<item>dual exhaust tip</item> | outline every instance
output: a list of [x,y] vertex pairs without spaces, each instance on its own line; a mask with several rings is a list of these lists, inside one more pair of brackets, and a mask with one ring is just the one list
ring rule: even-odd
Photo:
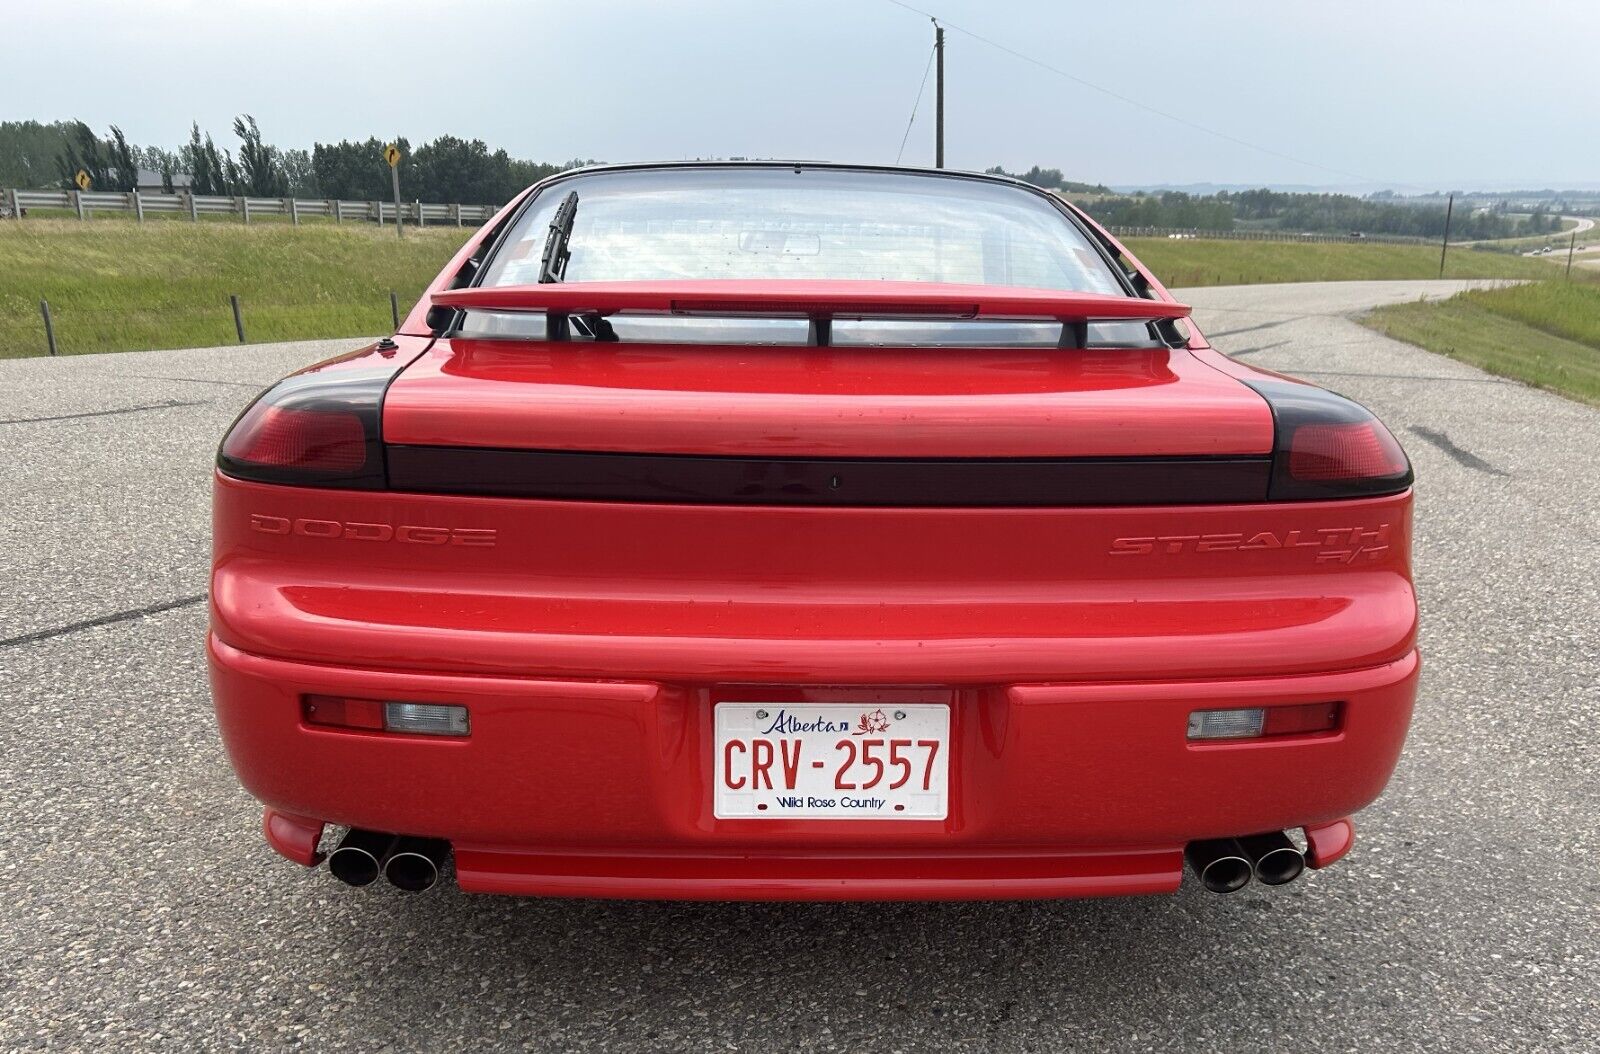
[[[445,840],[403,836],[352,827],[328,858],[329,871],[345,884],[357,887],[369,885],[381,875],[396,887],[409,892],[427,891],[437,883],[450,845]],[[1306,860],[1284,832],[1278,831],[1233,838],[1196,841],[1186,847],[1185,858],[1208,891],[1224,894],[1238,892],[1254,879],[1269,887],[1288,883],[1302,875]]]
[[1186,848],[1185,857],[1207,890],[1216,893],[1233,893],[1243,888],[1255,879],[1270,887],[1285,884],[1299,877],[1305,868],[1305,857],[1282,831],[1240,837],[1192,842]]
[[410,892],[426,891],[437,883],[444,861],[449,852],[449,844],[443,840],[404,836],[353,828],[344,837],[328,859],[329,870],[336,878],[350,886],[364,886],[372,883],[381,875],[397,888]]

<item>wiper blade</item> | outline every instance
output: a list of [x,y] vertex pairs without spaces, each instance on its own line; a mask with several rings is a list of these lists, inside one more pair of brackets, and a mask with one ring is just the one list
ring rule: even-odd
[[570,256],[567,245],[572,232],[579,195],[574,191],[567,194],[558,207],[550,225],[543,251],[538,279],[539,284],[562,282]]

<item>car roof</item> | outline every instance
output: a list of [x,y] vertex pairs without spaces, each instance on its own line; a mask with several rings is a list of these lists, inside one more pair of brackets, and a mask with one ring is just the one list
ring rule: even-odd
[[762,169],[816,169],[870,173],[926,176],[979,181],[1021,188],[1035,193],[1051,196],[1047,190],[1010,175],[923,166],[893,165],[796,159],[714,159],[708,160],[623,162],[586,165],[556,173],[538,182],[537,186],[573,176],[613,172],[642,171],[705,170],[729,168]]

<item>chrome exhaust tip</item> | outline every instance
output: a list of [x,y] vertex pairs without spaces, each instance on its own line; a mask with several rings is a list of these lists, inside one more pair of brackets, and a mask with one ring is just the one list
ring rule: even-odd
[[447,841],[436,839],[404,837],[385,862],[383,873],[393,886],[409,892],[425,892],[436,884],[445,858],[450,848]]
[[348,885],[358,887],[370,884],[381,874],[388,859],[399,840],[398,835],[352,828],[346,834],[328,859],[329,871],[338,879]]
[[1293,844],[1284,832],[1278,831],[1241,837],[1237,842],[1251,862],[1255,877],[1265,885],[1274,886],[1289,883],[1301,875],[1305,867],[1304,855]]
[[1208,891],[1221,894],[1235,893],[1251,882],[1253,872],[1252,865],[1237,840],[1229,838],[1191,842],[1185,849],[1185,858]]

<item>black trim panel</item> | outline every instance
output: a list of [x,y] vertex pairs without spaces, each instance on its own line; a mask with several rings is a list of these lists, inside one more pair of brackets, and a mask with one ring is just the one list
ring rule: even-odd
[[390,488],[396,491],[550,499],[692,504],[934,507],[985,506],[1054,507],[1262,502],[1266,499],[1271,470],[1270,457],[1219,457],[1076,459],[864,459],[757,458],[392,445],[386,448]]

